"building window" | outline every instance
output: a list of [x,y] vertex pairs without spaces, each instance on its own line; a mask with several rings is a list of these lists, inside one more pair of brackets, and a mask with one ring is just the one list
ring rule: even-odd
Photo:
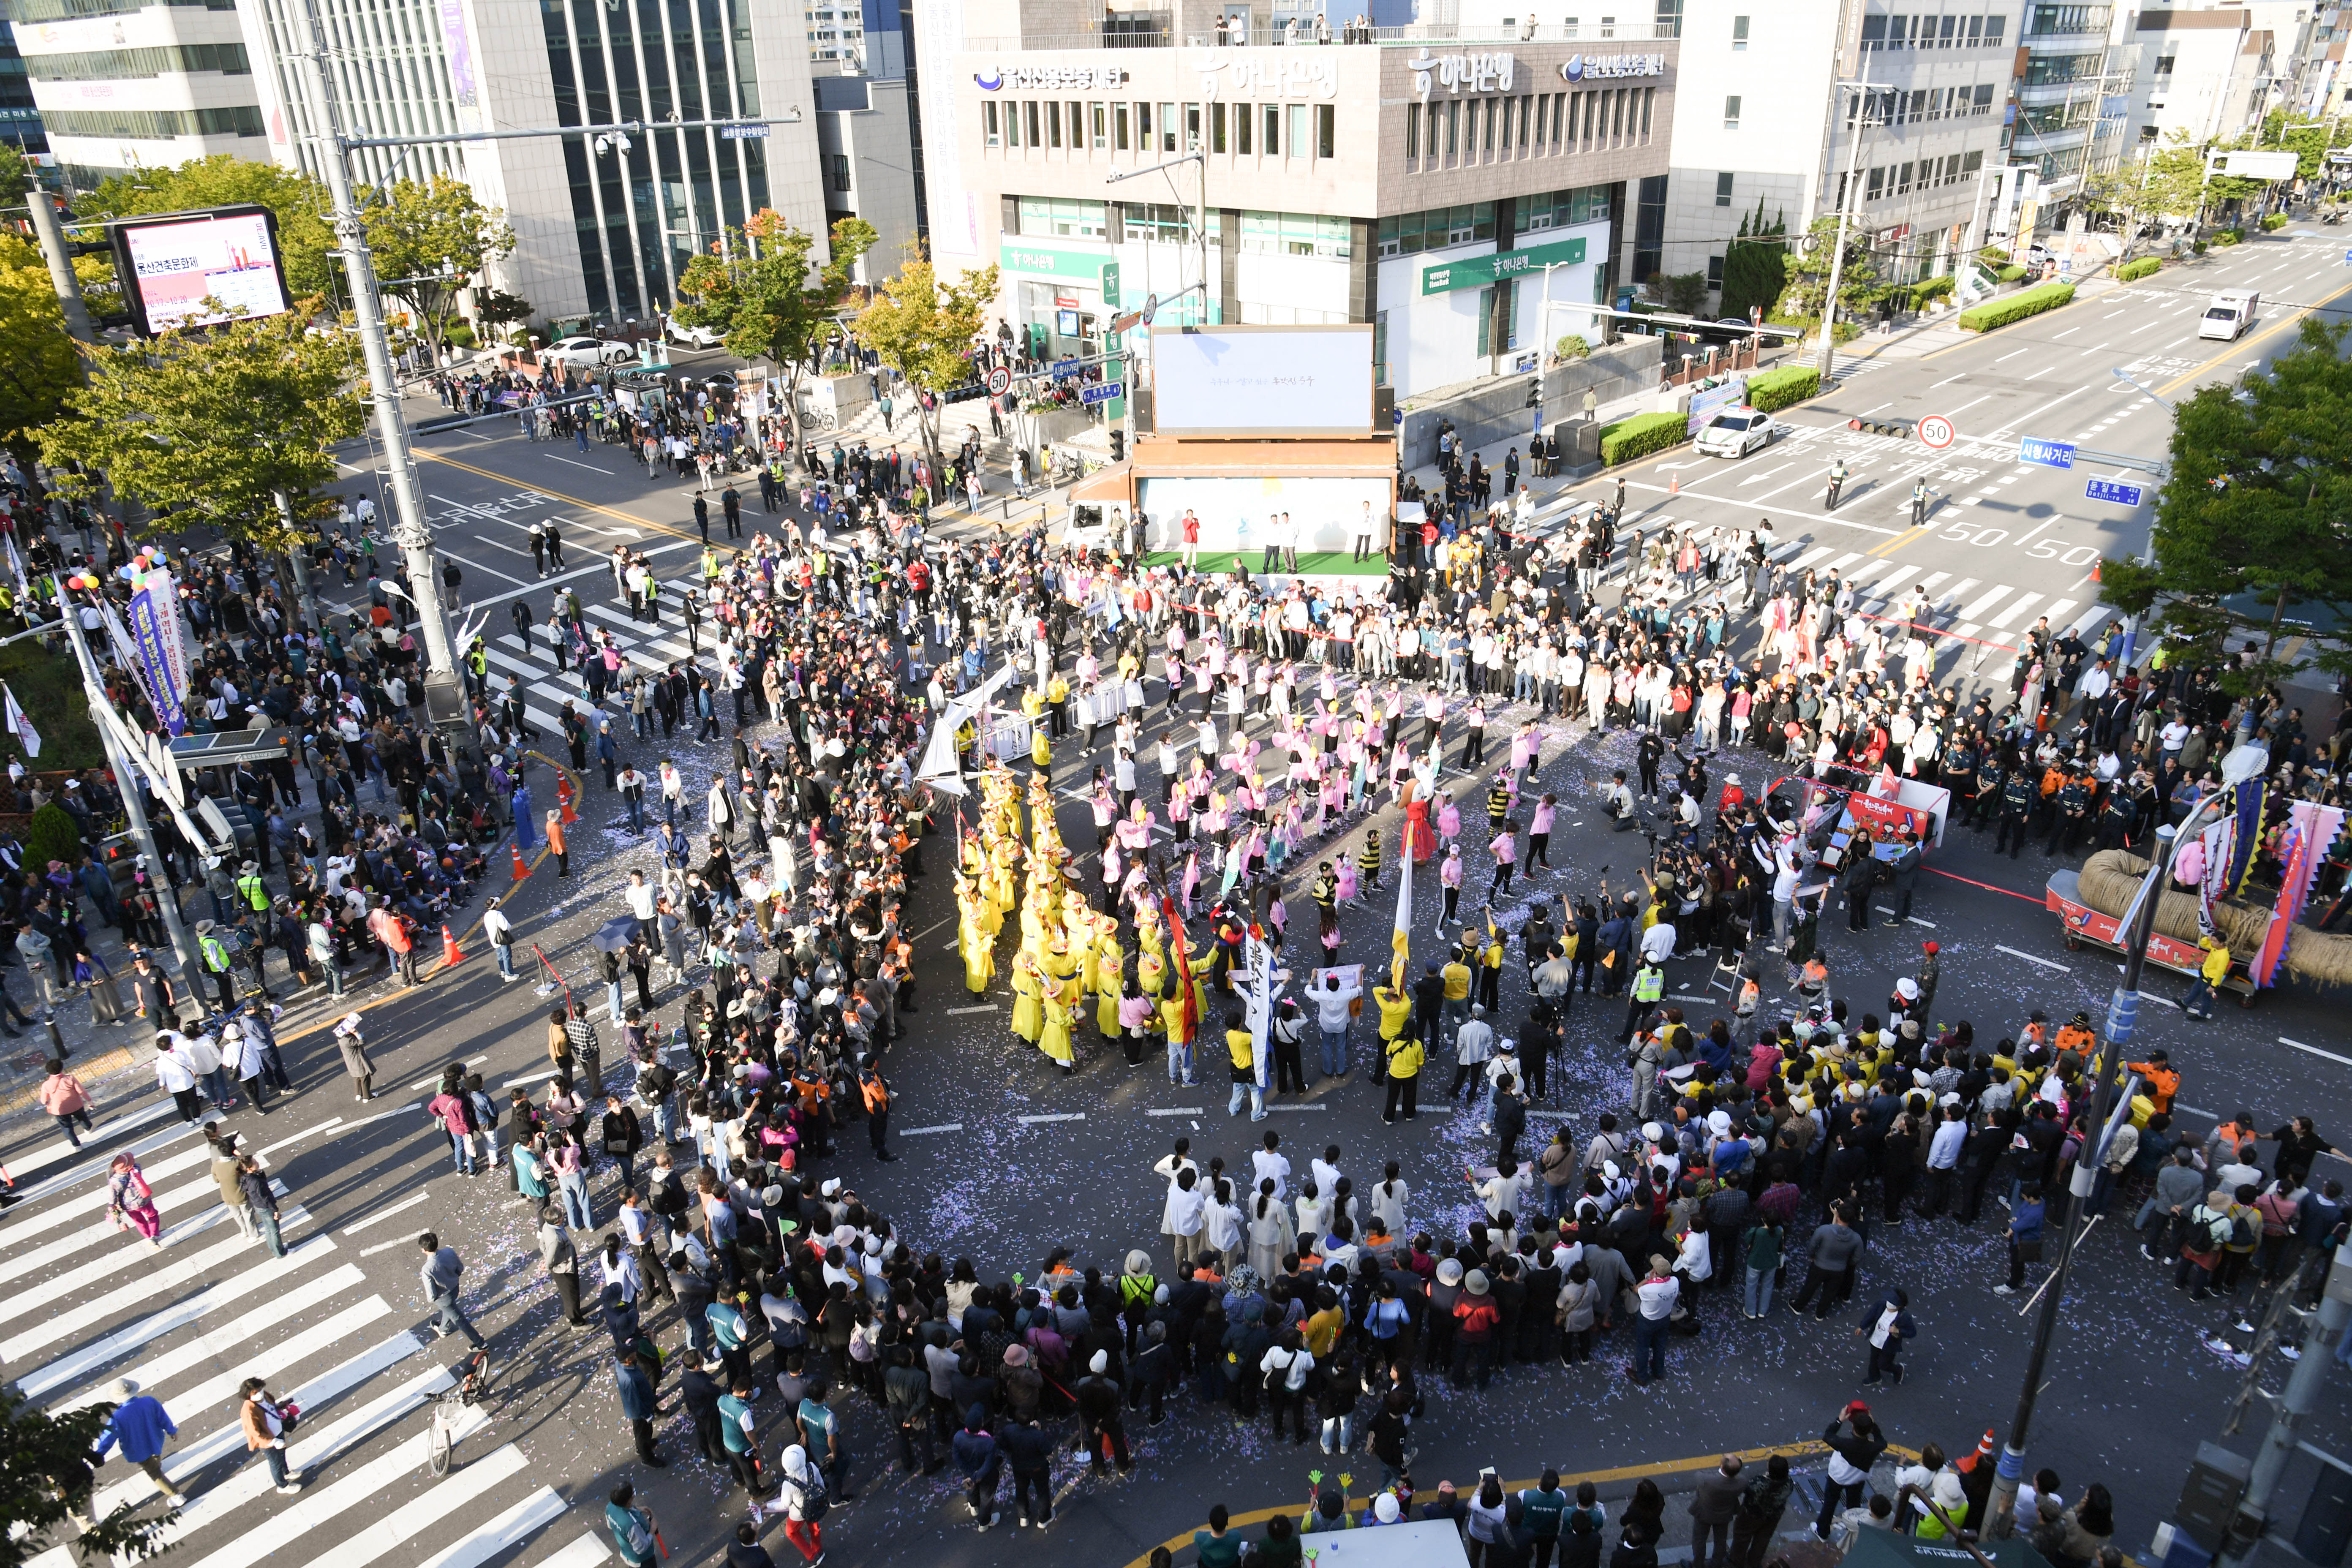
[[1021,196],[1017,202],[1018,232],[1024,237],[1047,237],[1104,238],[1107,235],[1108,205],[1101,201]]
[[1222,155],[1227,152],[1226,106],[1222,100],[1212,103],[1209,107],[1210,151]]
[[1388,339],[1388,311],[1380,311],[1375,314],[1374,323],[1373,357],[1376,386],[1389,384],[1389,370],[1386,353]]
[[1483,116],[1483,140],[1481,144],[1484,155],[1490,159],[1496,149],[1498,111],[1507,106],[1507,100],[1487,100]]
[[1091,147],[1096,150],[1106,150],[1108,145],[1106,106],[1101,100],[1089,101],[1087,109]]
[[1280,106],[1276,104],[1263,105],[1263,133],[1261,153],[1266,156],[1275,156],[1280,150]]
[[990,147],[1001,147],[1002,140],[999,120],[1000,104],[992,100],[982,103],[982,111],[984,144]]
[[1059,100],[1049,100],[1045,104],[1047,132],[1047,145],[1055,149],[1060,149],[1063,145],[1063,131],[1061,107]]
[[[1193,223],[1195,209],[1181,204],[1121,203],[1119,206],[1121,227],[1126,241],[1185,245],[1196,244],[1198,237]],[[1218,216],[1212,212],[1208,218],[1209,235],[1213,239],[1219,235]]]
[[1287,131],[1287,142],[1288,156],[1295,158],[1307,156],[1307,104],[1288,104],[1289,121]]
[[1246,156],[1252,153],[1254,110],[1250,104],[1234,105],[1234,121],[1237,154]]
[[1417,108],[1409,108],[1404,117],[1405,132],[1405,156],[1409,165],[1416,162],[1419,156],[1421,115]]
[[1336,157],[1336,105],[1323,104],[1315,106],[1318,157],[1328,159]]
[[1980,152],[1971,152],[1963,155],[1962,163],[1962,174],[1964,179],[1969,176],[1980,174],[1984,154]]
[[1240,216],[1240,249],[1249,253],[1347,258],[1352,255],[1351,221],[1346,217],[1245,210]]
[[1513,205],[1515,235],[1607,221],[1611,215],[1611,186],[1591,185],[1543,193],[1517,198]]
[[1865,187],[1864,203],[1870,203],[1879,201],[1884,194],[1885,168],[1874,166],[1867,171]]
[[1445,119],[1444,154],[1447,165],[1452,167],[1457,158],[1461,112],[1461,104],[1457,101],[1449,101],[1445,106]]
[[[1383,257],[1412,254],[1496,238],[1495,204],[1487,202],[1430,209],[1380,219],[1376,226],[1376,252]],[[1345,232],[1336,235],[1337,254],[1348,254],[1349,242]],[[1601,216],[1606,217],[1606,187],[1593,187],[1601,196]],[[1327,219],[1320,222],[1345,223],[1344,219]],[[1541,203],[1549,198],[1538,197],[1531,200]],[[1554,193],[1564,197],[1571,193]]]
[[1747,16],[1735,16],[1732,24],[1732,49],[1736,52],[1745,52],[1748,47],[1750,17]]
[[845,153],[829,153],[824,155],[828,188],[835,193],[849,193],[852,188],[849,159]]
[[2064,83],[2099,74],[2105,54],[2095,52],[2087,54],[2057,56],[2050,55],[2034,56],[2030,58],[2023,85],[2031,87]]
[[1202,149],[1202,105],[1196,102],[1184,104],[1184,151],[1196,153]]
[[1160,102],[1158,109],[1158,121],[1160,138],[1160,152],[1173,153],[1178,151],[1178,127],[1176,120],[1176,105],[1171,102]]
[[2107,32],[2111,7],[2102,4],[2035,4],[2031,8],[2025,30],[2029,36],[2042,36]]
[[1113,147],[1116,152],[1127,152],[1129,148],[1129,106],[1124,101],[1112,104]]
[[1901,164],[1894,192],[1897,196],[1908,194],[1911,188],[1915,163],[1907,161]]
[[1707,286],[1711,289],[1718,290],[1722,288],[1725,261],[1725,257],[1716,256],[1708,258],[1706,268]]
[[1651,141],[1656,89],[1653,88],[1642,89],[1640,135],[1645,144]]
[[1720,172],[1717,176],[1715,193],[1715,205],[1719,207],[1727,207],[1732,205],[1735,177],[1732,172]]
[[1024,100],[1024,114],[1026,145],[1034,148],[1041,145],[1039,107],[1037,100]]

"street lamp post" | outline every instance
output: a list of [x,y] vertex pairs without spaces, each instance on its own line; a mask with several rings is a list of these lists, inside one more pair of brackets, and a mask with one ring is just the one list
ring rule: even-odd
[[[2079,1153],[2074,1163],[2051,1277],[2042,1295],[2026,1373],[2008,1439],[1997,1466],[1990,1510],[1991,1535],[2003,1538],[2013,1531],[2015,1502],[2046,1359],[2062,1305],[2074,1247],[2081,1236],[2080,1209],[2093,1190],[2095,1173],[2104,1154],[2117,1060],[2135,1033],[2141,980],[2161,892],[2179,842],[2198,829],[2219,795],[2210,798],[2177,830],[2168,825],[2158,829],[2158,843],[2147,872],[2118,926],[2129,931],[2124,976],[2112,995],[2094,1080],[2094,1100],[2088,1125],[2101,1142]],[[2226,789],[2261,773],[2267,766],[2267,751],[2258,746],[2242,743],[2221,763]]]
[[1874,85],[1866,81],[1837,85],[1840,94],[1849,89],[1858,94],[1847,169],[1838,205],[1838,224],[1822,315],[1822,339],[1817,361],[1819,381],[1825,386],[1833,377],[1835,362],[1834,327],[1843,255],[1859,174],[1859,160]]

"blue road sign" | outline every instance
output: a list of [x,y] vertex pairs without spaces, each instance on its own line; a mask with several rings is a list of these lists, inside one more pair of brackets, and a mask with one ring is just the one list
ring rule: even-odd
[[2138,507],[2143,501],[2144,490],[2140,486],[2103,479],[2092,479],[2086,482],[2085,494],[2088,500],[2111,502],[2129,507]]
[[1090,405],[1110,401],[1123,395],[1123,382],[1106,382],[1082,387],[1080,394],[1081,405]]
[[2020,442],[2017,460],[2021,463],[2063,469],[2073,468],[2076,447],[2072,444],[2023,437]]
[[1076,375],[1081,368],[1076,359],[1073,357],[1055,362],[1050,366],[1050,374],[1052,379],[1059,380]]

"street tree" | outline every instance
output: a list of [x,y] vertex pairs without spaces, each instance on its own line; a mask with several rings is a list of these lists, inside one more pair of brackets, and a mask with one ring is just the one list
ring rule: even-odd
[[1743,218],[1738,234],[1726,251],[1720,315],[1729,318],[1747,318],[1752,308],[1770,311],[1787,283],[1788,258],[1785,242],[1785,215],[1776,214],[1769,221],[1765,217],[1763,199],[1759,198],[1755,213]]
[[819,362],[826,344],[836,333],[857,262],[880,237],[871,225],[854,216],[838,220],[831,226],[827,260],[812,263],[816,240],[771,209],[764,209],[690,261],[678,280],[679,303],[672,316],[681,325],[721,332],[726,349],[744,360],[772,363],[784,382],[784,419],[796,419],[801,379]]
[[464,181],[438,173],[428,182],[402,180],[365,212],[367,237],[383,292],[408,304],[436,365],[457,311],[459,291],[475,283],[488,288],[479,276],[488,266],[514,250],[517,237],[499,209],[484,206]]
[[[66,1522],[70,1513],[85,1514],[92,1504],[92,1472],[89,1458],[114,1406],[107,1402],[54,1414],[43,1410],[12,1390],[0,1389],[0,1517],[26,1528],[21,1532],[0,1532],[0,1568],[16,1568],[49,1549],[45,1534]],[[142,1558],[161,1550],[163,1531],[178,1516],[176,1506],[152,1513],[138,1504],[123,1503],[80,1531],[76,1544],[76,1561],[103,1561],[111,1557]]]
[[[2126,556],[2104,561],[2100,573],[2103,598],[2129,614],[2149,618],[2178,656],[2220,667],[2224,689],[2242,696],[2284,679],[2294,667],[2276,655],[2290,619],[2317,626],[2310,639],[2317,667],[2339,679],[2352,673],[2345,629],[2352,621],[2352,540],[2340,521],[2352,513],[2352,366],[2340,356],[2348,323],[2324,324],[2315,317],[2305,320],[2298,345],[2241,385],[2207,384],[2177,409],[2170,448],[2171,474],[2159,494],[2151,564]],[[2259,640],[2259,656],[2241,657],[2228,643],[2250,633]]]
[[[1768,317],[1772,322],[1818,331],[1828,296],[1832,257],[1837,249],[1838,217],[1826,216],[1817,219],[1786,260],[1787,280]],[[1847,236],[1844,258],[1838,283],[1838,338],[1842,342],[1853,337],[1887,290],[1860,226],[1852,227]]]
[[917,392],[917,416],[934,476],[942,469],[940,433],[944,393],[972,379],[971,355],[983,327],[986,310],[998,291],[1000,273],[995,264],[967,272],[957,282],[941,281],[927,254],[917,252],[855,318],[858,338]]
[[31,242],[14,236],[0,237],[0,437],[20,458],[33,455],[33,430],[55,417],[79,380],[74,342],[67,334],[62,313],[44,258]]
[[[331,258],[335,245],[328,193],[315,176],[278,164],[220,153],[166,168],[134,167],[101,182],[93,193],[72,203],[75,216],[86,221],[250,204],[267,207],[274,216],[289,298],[335,294],[343,288],[341,270]],[[110,275],[112,266],[99,258]]]
[[159,513],[166,508],[198,518],[270,553],[285,552],[298,535],[290,518],[310,518],[316,497],[338,478],[331,448],[364,427],[355,351],[343,334],[313,332],[305,326],[321,304],[310,299],[290,312],[206,329],[179,329],[124,348],[86,351],[89,384],[66,395],[61,414],[36,433],[41,458],[61,470],[51,484],[68,494],[94,494],[101,471],[119,493]]
[[1677,314],[1696,315],[1704,310],[1709,290],[1706,273],[1702,270],[1680,275],[1653,274],[1643,281],[1644,303]]

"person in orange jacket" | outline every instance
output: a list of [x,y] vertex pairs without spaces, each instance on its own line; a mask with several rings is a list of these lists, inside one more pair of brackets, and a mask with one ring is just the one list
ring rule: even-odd
[[560,878],[568,876],[568,852],[561,808],[551,808],[546,814],[544,825],[549,847],[558,859]]

